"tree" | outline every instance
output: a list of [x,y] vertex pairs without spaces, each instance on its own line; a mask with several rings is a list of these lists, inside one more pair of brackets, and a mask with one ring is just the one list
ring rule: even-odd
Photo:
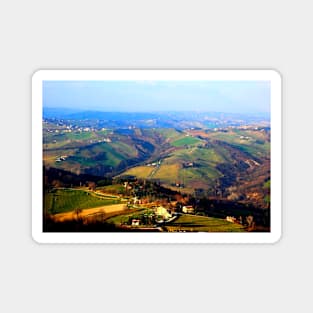
[[248,225],[248,227],[250,227],[254,226],[254,224],[253,220],[254,220],[252,215],[250,215],[246,217],[246,221]]
[[103,222],[104,222],[105,218],[105,213],[103,209],[100,209],[99,213],[100,221]]
[[87,185],[88,184],[89,191],[90,190],[94,191],[96,188],[96,183],[91,181],[88,181]]
[[81,220],[81,216],[82,210],[81,208],[76,208],[74,211],[74,213],[76,217],[76,221],[80,221]]

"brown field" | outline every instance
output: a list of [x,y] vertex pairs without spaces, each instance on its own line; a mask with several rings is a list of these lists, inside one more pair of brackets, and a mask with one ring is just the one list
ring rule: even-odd
[[201,130],[189,130],[188,132],[193,136],[200,136],[204,138],[208,138],[209,136],[205,131]]
[[[98,213],[110,214],[124,211],[128,210],[125,204],[115,204],[113,205],[101,206],[101,207],[86,209],[82,210],[79,214],[79,218],[87,218],[90,216],[95,215]],[[52,216],[52,217],[56,222],[60,222],[76,220],[77,219],[77,215],[74,210],[69,212],[63,213],[59,213]]]

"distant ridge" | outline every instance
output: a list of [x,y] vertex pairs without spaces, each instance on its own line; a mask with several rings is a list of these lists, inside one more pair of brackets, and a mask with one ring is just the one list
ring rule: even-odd
[[146,120],[153,119],[164,120],[168,119],[183,120],[204,120],[208,118],[215,119],[241,119],[246,122],[253,121],[270,120],[270,113],[256,113],[250,114],[214,112],[181,111],[179,112],[166,111],[154,112],[109,112],[98,110],[88,110],[65,108],[57,108],[43,107],[43,117],[46,118],[69,119],[78,120],[84,119],[95,120],[120,121],[127,121]]

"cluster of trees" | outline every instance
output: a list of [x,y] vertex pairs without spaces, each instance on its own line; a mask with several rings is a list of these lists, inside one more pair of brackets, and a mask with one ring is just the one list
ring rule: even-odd
[[78,175],[71,172],[60,169],[50,167],[50,168],[43,167],[44,183],[44,188],[47,189],[55,187],[70,187],[87,186],[92,188],[95,186],[106,186],[112,184],[112,178],[108,177],[103,177],[86,174],[80,174]]
[[80,216],[79,208],[75,214],[77,214],[76,219],[66,221],[62,221],[62,222],[54,220],[52,216],[48,215],[48,214],[44,216],[43,221],[43,231],[46,232],[117,232],[121,230],[113,224],[97,218],[92,219],[85,224],[83,220]]
[[207,216],[225,219],[228,216],[234,216],[238,221],[241,220],[243,225],[245,225],[253,229],[257,227],[266,231],[270,230],[270,210],[266,209],[262,209],[250,204],[235,201],[215,199],[209,199],[205,198],[199,199],[193,197],[189,199],[189,203],[195,207],[197,214],[201,214]]

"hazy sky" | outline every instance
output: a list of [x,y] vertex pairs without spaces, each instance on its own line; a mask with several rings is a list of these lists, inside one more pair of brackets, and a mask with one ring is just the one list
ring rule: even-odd
[[270,112],[270,82],[262,81],[43,81],[43,107],[82,109],[89,110],[136,112],[163,111],[208,111],[238,113],[257,113]]

